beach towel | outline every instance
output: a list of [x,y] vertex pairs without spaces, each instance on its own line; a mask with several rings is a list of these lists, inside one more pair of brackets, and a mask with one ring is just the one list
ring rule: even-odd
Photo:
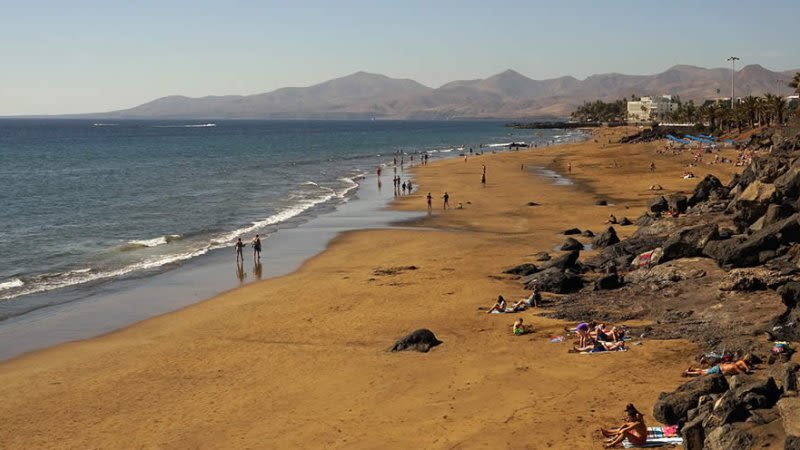
[[581,354],[601,354],[612,353],[628,351],[628,349],[626,348],[622,348],[620,349],[615,350],[597,351],[583,351],[579,353]]
[[647,440],[645,444],[640,446],[636,446],[630,443],[627,439],[623,441],[624,448],[648,448],[659,447],[669,445],[681,445],[683,442],[683,438],[679,436],[676,426],[667,426],[665,427],[648,427],[647,432]]
[[504,310],[506,311],[498,311],[496,310],[491,312],[491,314],[498,314],[511,313],[520,312],[524,310],[515,311],[514,308],[510,307],[508,307]]

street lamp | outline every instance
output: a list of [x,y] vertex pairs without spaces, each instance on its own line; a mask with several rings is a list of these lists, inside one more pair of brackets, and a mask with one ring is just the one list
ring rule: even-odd
[[731,82],[732,86],[731,91],[731,108],[732,110],[734,106],[735,88],[734,80],[735,78],[735,64],[737,60],[740,60],[740,58],[735,56],[731,56],[726,60],[731,62],[732,66],[732,77]]

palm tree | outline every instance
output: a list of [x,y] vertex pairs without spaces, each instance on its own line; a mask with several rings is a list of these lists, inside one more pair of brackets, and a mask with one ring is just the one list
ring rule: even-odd
[[793,80],[789,83],[789,87],[793,87],[795,94],[800,94],[800,72],[799,72],[794,75]]
[[768,108],[772,114],[772,116],[775,120],[775,125],[779,127],[783,124],[784,110],[786,109],[787,103],[783,98],[775,95],[769,94],[765,94],[765,100]]
[[755,126],[755,123],[758,115],[759,101],[758,97],[751,96],[747,96],[742,99],[739,105],[744,109],[746,117],[747,122],[751,128]]

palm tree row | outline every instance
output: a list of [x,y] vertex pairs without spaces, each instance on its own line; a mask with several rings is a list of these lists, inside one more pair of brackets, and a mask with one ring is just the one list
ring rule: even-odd
[[[729,131],[735,128],[741,132],[744,127],[769,126],[778,126],[783,125],[793,112],[784,98],[771,94],[767,94],[761,97],[755,96],[748,96],[741,99],[733,107],[727,102],[708,102],[698,107],[691,101],[679,104],[668,116],[669,121],[691,123],[702,122],[707,123],[711,129]],[[796,80],[800,81],[800,76],[795,76]]]

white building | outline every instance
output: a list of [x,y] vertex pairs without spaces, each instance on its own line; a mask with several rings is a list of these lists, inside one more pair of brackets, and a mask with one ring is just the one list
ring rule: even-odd
[[667,115],[677,108],[677,103],[670,94],[656,97],[641,97],[639,101],[631,101],[627,102],[627,112],[628,120],[639,122],[657,120],[655,119],[664,120]]

